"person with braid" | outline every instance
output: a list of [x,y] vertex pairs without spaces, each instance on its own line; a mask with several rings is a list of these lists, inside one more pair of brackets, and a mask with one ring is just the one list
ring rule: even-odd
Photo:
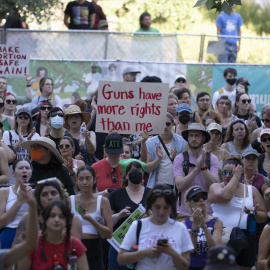
[[27,257],[22,260],[18,266],[19,270],[37,269],[41,270],[54,269],[54,266],[61,265],[63,269],[67,269],[68,261],[73,249],[76,249],[77,263],[77,270],[89,270],[86,255],[86,249],[79,239],[70,236],[71,222],[70,223],[71,214],[66,203],[59,201],[54,201],[46,207],[42,213],[43,222],[42,227],[42,231],[39,238],[36,250],[31,253]]

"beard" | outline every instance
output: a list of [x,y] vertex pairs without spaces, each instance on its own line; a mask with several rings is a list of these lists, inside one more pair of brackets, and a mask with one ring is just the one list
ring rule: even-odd
[[201,148],[202,148],[203,144],[203,142],[199,143],[190,143],[192,144],[188,143],[190,149],[197,150]]

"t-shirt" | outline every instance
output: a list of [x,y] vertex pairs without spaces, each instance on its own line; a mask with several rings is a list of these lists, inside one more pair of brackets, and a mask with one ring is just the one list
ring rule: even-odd
[[91,15],[95,13],[95,10],[93,4],[87,1],[86,1],[82,4],[80,4],[76,1],[71,1],[73,2],[69,2],[64,12],[65,14],[69,15],[70,19],[69,29],[86,29],[90,30],[90,26],[91,18],[90,20]]
[[[177,253],[181,254],[188,251],[192,250],[194,247],[187,229],[185,225],[181,223],[169,218],[165,224],[161,225],[157,225],[152,223],[149,218],[143,218],[142,221],[142,225],[139,237],[139,241],[138,250],[143,250],[156,245],[158,239],[168,239],[168,242]],[[136,269],[139,270],[151,270],[155,269],[162,270],[173,270],[178,269],[174,264],[171,256],[163,253],[157,258],[146,257],[141,260],[137,262]],[[136,238],[137,222],[133,222],[126,235],[121,245],[121,249],[127,250],[131,249],[132,245],[136,244]]]
[[[196,185],[201,186],[204,190],[208,192],[209,191],[209,187],[207,184],[202,171],[199,171],[195,178],[194,179],[189,186],[184,189],[181,193],[181,205],[177,204],[177,212],[181,213],[181,214],[190,216],[190,213],[188,208],[186,205],[184,198],[185,192],[192,186]],[[180,155],[177,155],[174,161],[174,176],[185,176],[185,174],[183,170],[183,163],[184,159],[183,154],[178,154]],[[211,153],[210,158],[210,172],[213,173],[218,174],[218,171],[219,165],[217,157]],[[193,156],[189,154],[189,162],[195,165],[197,164],[197,159]],[[189,174],[193,171],[195,167],[190,166],[188,174]],[[211,214],[212,212],[210,205],[209,205],[207,213]]]
[[[235,88],[232,92],[228,91],[224,88],[221,89],[223,90],[221,94],[221,95],[225,95],[228,96],[232,103],[235,102],[236,94],[236,90]],[[213,95],[213,99],[212,102],[215,109],[216,109],[216,103],[220,95],[219,91],[215,91]]]
[[[31,107],[30,109],[32,110],[37,107],[38,107],[43,103],[41,102],[46,101],[49,99],[42,96],[37,96],[33,98],[31,103]],[[58,95],[54,95],[55,102],[55,106],[53,107],[57,107],[62,108],[62,103],[61,99]]]
[[135,32],[147,32],[145,33],[150,32],[158,32],[159,34],[159,30],[155,28],[151,27],[150,30],[145,30],[141,28],[140,28]]
[[[65,237],[61,244],[53,244],[44,239],[44,243],[43,246],[47,261],[43,261],[40,256],[41,240],[41,236],[39,236],[38,243],[36,248],[33,252],[28,255],[29,257],[32,261],[31,269],[45,270],[52,269],[53,269],[55,260],[56,261],[58,261],[61,266],[65,269],[67,269],[67,262],[64,257],[64,253],[66,248],[65,243]],[[68,250],[68,256],[71,256],[72,250],[72,249],[76,249],[76,255],[78,258],[82,256],[86,251],[87,250],[80,240],[74,237],[72,237],[72,241],[70,238]]]
[[[220,14],[219,14],[216,21],[216,26],[222,29],[220,34],[223,35],[238,36],[238,28],[240,28],[243,24],[242,20],[241,15],[235,12],[234,12],[230,15],[229,15],[224,12]],[[236,44],[238,40],[238,39],[226,37],[227,38],[221,38],[224,39],[227,43]]]
[[108,188],[115,188],[117,189],[122,187],[122,184],[123,174],[119,165],[118,164],[115,168],[115,173],[113,170],[114,168],[107,162],[106,158],[104,158],[96,163],[92,165],[92,166],[95,171],[97,184],[97,188],[99,192],[103,191]]
[[9,250],[7,249],[1,249],[0,252],[0,270],[4,270],[9,269],[5,267],[4,264],[4,259],[6,255]]

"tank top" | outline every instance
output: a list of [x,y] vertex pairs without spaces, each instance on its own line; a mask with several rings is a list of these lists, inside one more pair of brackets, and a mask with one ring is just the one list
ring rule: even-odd
[[[190,253],[190,267],[204,268],[206,264],[207,253],[209,248],[207,242],[204,231],[201,227],[199,227],[197,239],[197,246],[195,247],[195,251],[194,253]],[[206,223],[208,229],[211,235],[213,234],[214,228],[214,224],[216,220],[216,218],[212,219]],[[185,224],[189,232],[191,230],[193,222],[188,218],[185,218]]]
[[227,143],[229,147],[229,152],[228,150],[230,157],[234,155],[242,156],[243,151],[247,148],[252,148],[251,144],[249,144],[246,148],[241,151],[237,151],[234,146],[232,142],[233,141],[231,141],[227,142]]
[[[76,211],[75,206],[75,197],[73,194],[71,197],[70,195],[71,203],[71,211],[72,213],[80,218],[82,225],[82,233],[98,235],[99,234],[95,227],[88,221],[82,219],[81,215]],[[97,198],[97,207],[95,212],[91,213],[89,213],[93,219],[97,221],[98,223],[98,220],[103,219],[103,217],[101,214],[101,203],[102,197],[100,194]]]
[[[211,204],[213,211],[213,216],[218,218],[222,220],[223,222],[223,226],[226,227],[237,227],[239,222],[240,216],[242,210],[243,198],[241,198],[233,196],[232,200],[228,203],[221,204],[217,204],[215,203]],[[245,203],[244,207],[245,206],[249,209],[253,207],[254,207],[253,197],[252,190],[252,186],[248,185],[248,195],[246,192]],[[243,211],[240,224],[239,227],[241,229],[246,229],[247,227],[247,218],[248,214]]]
[[[25,203],[21,205],[21,206],[14,217],[13,218],[10,223],[5,226],[8,228],[17,228],[20,221],[22,217],[28,210],[28,205],[29,204]],[[13,191],[12,186],[10,186],[9,189],[9,194],[6,205],[6,212],[11,208],[16,201],[17,200],[17,196]]]
[[8,117],[6,117],[4,121],[2,121],[3,126],[5,131],[9,131],[10,130],[10,126],[8,122]]

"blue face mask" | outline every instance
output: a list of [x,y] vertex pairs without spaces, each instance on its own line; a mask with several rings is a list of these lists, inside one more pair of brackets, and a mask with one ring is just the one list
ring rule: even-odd
[[51,126],[56,129],[58,129],[62,128],[64,123],[63,118],[64,117],[56,116],[52,118],[51,119]]

